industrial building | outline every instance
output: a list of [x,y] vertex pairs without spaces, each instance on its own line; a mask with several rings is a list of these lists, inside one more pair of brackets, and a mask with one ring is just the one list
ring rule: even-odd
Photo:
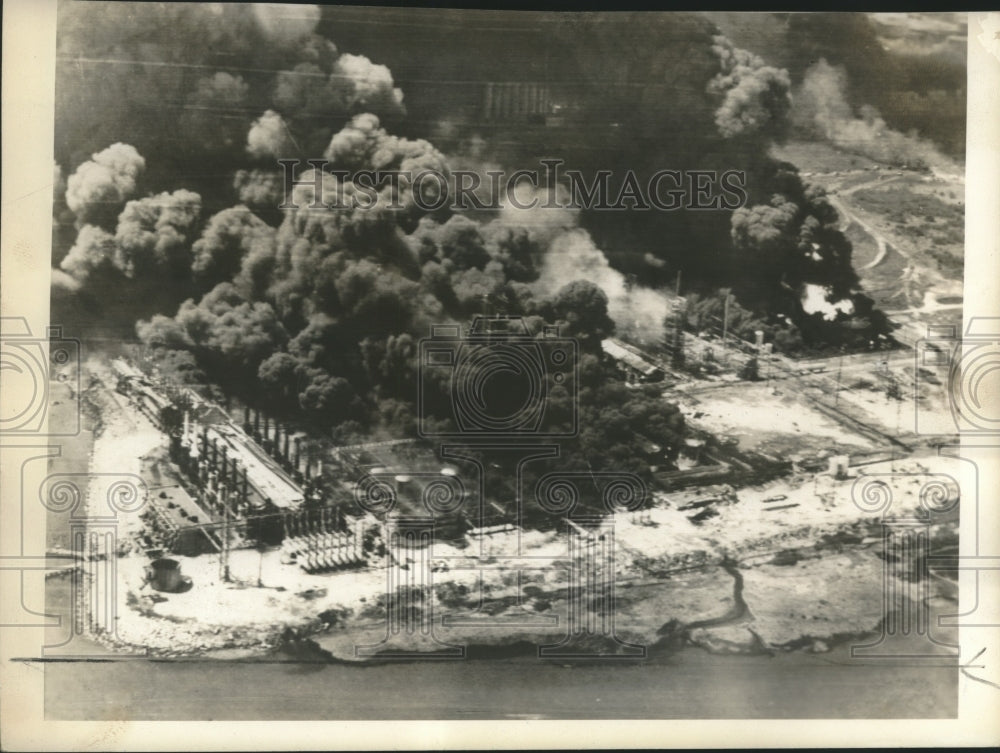
[[310,572],[330,570],[363,564],[364,521],[333,513],[315,481],[320,477],[323,463],[301,456],[301,441],[304,436],[255,411],[245,410],[244,427],[240,427],[223,409],[192,391],[156,382],[130,363],[118,358],[111,363],[118,380],[117,391],[129,398],[130,403],[170,436],[169,459],[186,483],[169,485],[153,497],[151,507],[142,515],[146,528],[138,542],[149,551],[168,551],[191,555],[217,550],[225,560],[230,549],[257,544],[283,546],[288,558]]
[[532,120],[543,122],[552,111],[550,92],[548,84],[537,82],[486,82],[483,92],[482,116],[485,121]]
[[602,349],[605,354],[612,359],[623,373],[627,381],[631,383],[650,383],[662,381],[665,375],[663,369],[651,362],[633,348],[614,338],[608,338],[602,341]]

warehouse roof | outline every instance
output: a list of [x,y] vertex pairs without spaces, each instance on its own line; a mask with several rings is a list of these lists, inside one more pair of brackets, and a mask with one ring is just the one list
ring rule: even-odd
[[609,338],[602,341],[602,348],[605,353],[616,360],[621,361],[631,368],[645,376],[653,375],[659,368],[628,348],[623,344],[613,338]]

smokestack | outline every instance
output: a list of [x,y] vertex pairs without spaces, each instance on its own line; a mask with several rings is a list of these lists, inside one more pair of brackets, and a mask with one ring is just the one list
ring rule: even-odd
[[300,467],[299,463],[300,459],[301,447],[301,437],[296,436],[294,440],[294,454],[291,461],[293,466],[294,470],[299,471]]
[[218,476],[218,490],[220,497],[224,502],[228,502],[228,457],[226,447],[222,446],[220,449],[220,464]]
[[290,462],[289,448],[290,444],[290,435],[287,426],[284,437],[283,452],[283,456],[286,463]]
[[203,485],[206,481],[208,468],[208,445],[207,430],[203,427],[200,439],[200,449],[198,455],[197,464],[199,480]]
[[755,345],[758,351],[762,349],[763,345],[764,332],[760,330],[755,330]]
[[260,441],[260,413],[259,409],[255,408],[254,411],[254,421],[253,428],[254,436],[255,440]]

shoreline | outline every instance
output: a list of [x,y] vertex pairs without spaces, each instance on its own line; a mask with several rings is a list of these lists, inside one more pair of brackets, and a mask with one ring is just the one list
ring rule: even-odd
[[[753,564],[732,562],[695,568],[677,576],[618,584],[614,633],[622,642],[643,645],[645,655],[638,661],[653,661],[689,647],[720,655],[774,655],[781,652],[827,653],[849,641],[866,639],[879,634],[883,620],[880,581],[876,577],[881,561],[872,543],[852,545],[832,553],[817,551],[793,564]],[[140,652],[149,659],[269,661],[282,652],[310,662],[360,665],[399,661],[417,661],[428,657],[398,655],[435,648],[418,632],[405,636],[394,651],[391,646],[367,656],[357,656],[357,645],[377,645],[387,634],[385,619],[373,610],[366,614],[327,610],[277,624],[249,624],[233,628],[194,624],[160,615],[133,602],[123,620],[141,620],[156,639],[144,643],[103,632],[87,634],[91,640],[114,652]],[[462,645],[466,659],[538,657],[538,647],[566,637],[566,629],[557,625],[542,629],[476,627],[444,630],[437,618],[434,638],[446,645]],[[821,595],[811,601],[787,597],[796,584],[810,584],[810,590],[830,596],[829,591],[843,591],[845,603],[855,602],[854,610],[840,609]],[[955,583],[934,574],[928,581],[929,597],[937,604],[954,602]],[[604,635],[584,636],[591,648],[611,655],[622,649]],[[565,595],[552,591],[544,595],[552,600],[554,610],[565,606]],[[495,608],[503,604],[503,598],[483,603],[483,608]],[[832,608],[825,614],[810,608],[825,602]],[[787,588],[777,592],[770,586],[779,578]],[[715,604],[719,613],[706,615],[705,604]],[[589,661],[569,656],[551,661]],[[832,570],[841,577],[816,578]],[[858,600],[859,588],[870,597]],[[51,580],[67,580],[65,572]],[[824,591],[821,580],[833,587]],[[634,657],[619,655],[626,662]]]

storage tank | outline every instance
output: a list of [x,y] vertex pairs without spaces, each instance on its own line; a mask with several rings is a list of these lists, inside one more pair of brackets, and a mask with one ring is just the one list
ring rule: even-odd
[[146,567],[147,580],[154,589],[159,591],[176,592],[185,590],[191,583],[191,579],[182,575],[179,561],[169,558],[161,558],[153,561]]

